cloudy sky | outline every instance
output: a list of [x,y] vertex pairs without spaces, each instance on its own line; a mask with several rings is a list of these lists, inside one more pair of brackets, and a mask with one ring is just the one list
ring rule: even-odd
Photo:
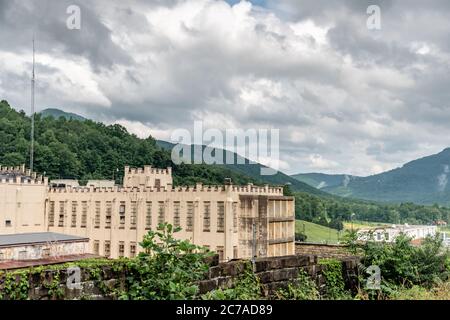
[[[109,123],[119,123],[141,137],[151,136],[168,140],[176,128],[192,129],[194,121],[203,120],[205,128],[280,129],[281,168],[288,173],[319,172],[367,175],[394,168],[412,159],[438,152],[450,145],[450,2],[446,0],[373,1],[286,0],[230,1],[216,0],[144,0],[140,1],[98,0],[94,1],[58,0],[0,0],[0,99],[6,99],[17,109],[29,110],[31,39],[34,31],[37,42],[37,110],[54,107]],[[81,30],[69,30],[66,25],[68,5],[77,4],[81,10]],[[381,30],[368,30],[366,7],[374,4],[381,8]]]

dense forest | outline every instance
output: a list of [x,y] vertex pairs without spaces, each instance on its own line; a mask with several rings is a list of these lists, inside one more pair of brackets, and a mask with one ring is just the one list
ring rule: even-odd
[[[207,184],[223,184],[225,178],[231,178],[235,184],[245,184],[255,180],[222,167],[202,165],[174,165],[171,161],[170,152],[159,147],[153,138],[141,139],[127,132],[125,128],[117,124],[109,126],[89,120],[82,121],[74,120],[68,120],[63,117],[56,119],[37,114],[35,118],[35,171],[46,174],[50,179],[63,178],[76,178],[85,181],[89,179],[114,179],[119,183],[123,175],[123,169],[125,165],[139,167],[147,164],[157,167],[165,168],[169,166],[173,166],[174,184],[193,184],[198,181]],[[0,165],[15,166],[29,163],[30,133],[30,120],[23,111],[18,112],[9,106],[8,102],[0,101]]]
[[343,221],[358,220],[362,221],[379,222],[398,224],[402,223],[417,224],[431,224],[438,220],[443,220],[449,222],[450,216],[450,209],[439,205],[427,206],[410,203],[392,204],[382,204],[368,201],[340,198],[335,196],[321,197],[305,193],[295,193],[296,201],[296,211],[297,219],[301,219],[340,230],[343,228]]

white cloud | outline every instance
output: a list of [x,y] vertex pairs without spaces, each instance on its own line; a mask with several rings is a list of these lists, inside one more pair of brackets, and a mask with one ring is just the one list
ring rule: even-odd
[[[82,109],[98,120],[122,124],[138,136],[145,137],[151,134],[160,139],[168,139],[172,131],[178,128],[192,128],[194,120],[203,120],[205,128],[271,128],[280,129],[282,167],[291,173],[322,170],[328,172],[368,175],[398,166],[408,160],[439,151],[448,145],[449,95],[450,75],[445,71],[450,65],[448,35],[447,6],[433,10],[416,1],[401,12],[400,5],[393,4],[383,10],[383,30],[371,34],[365,27],[365,12],[359,2],[346,1],[333,3],[285,0],[268,2],[267,8],[256,7],[246,0],[232,6],[221,0],[137,1],[100,1],[82,9],[87,20],[79,35],[58,28],[61,17],[49,11],[37,31],[40,48],[38,56],[38,108],[52,106],[75,112]],[[29,106],[29,78],[30,62],[29,42],[25,34],[32,29],[26,7],[38,9],[27,2],[22,13],[0,21],[0,32],[8,46],[0,44],[0,96],[20,108]],[[431,26],[426,18],[432,16],[439,23]],[[53,0],[46,0],[48,4],[61,5]]]

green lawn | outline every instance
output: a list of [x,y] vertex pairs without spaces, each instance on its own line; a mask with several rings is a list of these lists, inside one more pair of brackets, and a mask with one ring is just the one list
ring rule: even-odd
[[[338,243],[338,231],[330,228],[301,220],[296,220],[296,232],[303,232],[303,229],[307,236],[307,242],[320,243],[325,243],[334,244]],[[343,234],[341,231],[341,237]]]

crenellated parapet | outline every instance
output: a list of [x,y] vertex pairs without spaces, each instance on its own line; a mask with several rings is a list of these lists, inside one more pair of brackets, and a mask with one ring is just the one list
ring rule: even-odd
[[154,175],[172,175],[172,169],[173,168],[169,167],[165,169],[158,168],[154,168],[151,166],[144,166],[144,168],[132,168],[128,166],[125,166],[125,175],[149,175],[147,174]]
[[34,185],[43,185],[48,186],[48,177],[42,176],[44,175],[39,175],[35,172],[31,172],[30,170],[25,168],[25,164],[21,166],[14,167],[0,166],[0,183],[7,184],[11,184]]
[[107,193],[129,194],[132,193],[196,193],[221,193],[228,192],[242,194],[265,195],[283,195],[283,187],[255,186],[251,184],[246,186],[224,185],[204,185],[199,183],[194,186],[173,186],[170,184],[166,186],[157,187],[149,186],[125,186],[103,187],[96,188],[92,187],[69,187],[57,188],[49,187],[49,193],[88,193],[92,194]]

